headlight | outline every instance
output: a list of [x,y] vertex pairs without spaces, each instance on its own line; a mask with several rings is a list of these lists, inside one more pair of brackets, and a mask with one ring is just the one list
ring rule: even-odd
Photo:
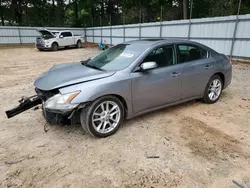
[[66,94],[57,94],[54,96],[48,99],[45,103],[45,108],[53,110],[70,110],[76,107],[79,104],[73,104],[69,103],[81,92],[79,91],[75,91],[77,92],[74,92]]

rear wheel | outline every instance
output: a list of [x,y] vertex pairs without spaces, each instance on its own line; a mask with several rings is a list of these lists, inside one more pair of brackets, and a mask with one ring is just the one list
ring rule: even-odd
[[79,41],[78,39],[76,47],[79,48],[83,47],[82,46],[80,39]]
[[51,47],[52,51],[57,51],[58,49],[58,44],[57,43],[53,43]]
[[215,75],[211,77],[207,85],[204,93],[203,100],[205,103],[212,104],[218,101],[220,97],[222,92],[223,84],[221,77],[219,75]]
[[88,106],[83,109],[80,116],[81,126],[82,124],[83,129],[91,135],[98,137],[106,137],[111,135],[115,133],[121,125],[124,118],[124,108],[120,100],[117,98],[113,96],[105,96],[98,99]]

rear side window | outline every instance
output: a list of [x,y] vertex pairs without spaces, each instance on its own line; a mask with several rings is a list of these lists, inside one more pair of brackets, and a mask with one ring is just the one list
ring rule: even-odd
[[186,45],[186,44],[184,45],[178,45],[179,57],[180,64],[181,63],[190,61],[194,61],[195,60],[207,58],[207,56],[208,52],[205,50],[199,47],[191,45]]
[[65,32],[67,37],[71,37],[72,35],[72,33],[70,32]]

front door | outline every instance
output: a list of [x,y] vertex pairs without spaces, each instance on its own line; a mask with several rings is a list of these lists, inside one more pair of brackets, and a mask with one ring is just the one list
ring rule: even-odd
[[66,46],[67,44],[67,39],[66,32],[61,32],[59,36],[58,42],[59,46]]
[[181,78],[180,78],[182,70],[181,71],[181,66],[176,64],[176,55],[173,45],[169,45],[165,46],[162,46],[155,49],[150,53],[147,56],[142,63],[145,62],[153,61],[157,63],[157,68],[144,72],[139,70],[131,73],[132,81],[132,86],[133,108],[135,114],[136,114],[152,108],[157,107],[180,100],[181,90]]

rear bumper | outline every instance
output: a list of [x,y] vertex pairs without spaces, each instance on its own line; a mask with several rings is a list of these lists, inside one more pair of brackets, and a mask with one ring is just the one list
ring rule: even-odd
[[232,65],[231,67],[227,69],[224,73],[225,78],[224,82],[224,86],[223,89],[227,88],[230,84],[232,79]]

